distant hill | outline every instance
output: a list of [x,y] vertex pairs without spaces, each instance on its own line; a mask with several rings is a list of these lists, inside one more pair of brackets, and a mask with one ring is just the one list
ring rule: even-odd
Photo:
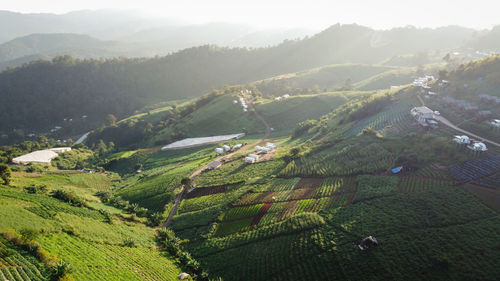
[[[290,73],[331,64],[342,64],[346,63],[365,64],[379,63],[397,55],[429,51],[436,48],[451,49],[469,36],[470,30],[453,27],[438,29],[417,29],[411,27],[386,31],[378,31],[358,25],[335,25],[312,37],[299,40],[288,40],[275,47],[251,49],[241,48],[224,48],[213,46],[193,47],[167,56],[148,59],[134,59],[92,60],[81,61],[70,58],[59,58],[49,62],[38,62],[0,74],[0,97],[3,101],[1,105],[0,131],[5,132],[20,129],[26,131],[45,132],[53,126],[60,126],[64,118],[79,118],[84,115],[90,116],[86,122],[95,126],[103,122],[107,114],[114,114],[118,117],[125,117],[137,109],[162,101],[185,99],[200,96],[213,88],[219,88],[225,84],[239,84],[263,79],[285,73]],[[39,46],[33,42],[30,46]]]
[[0,61],[8,61],[30,56],[54,56],[67,54],[82,58],[87,57],[96,57],[116,56],[124,53],[119,51],[121,43],[109,41],[102,41],[91,37],[87,35],[73,34],[61,34],[34,34],[23,37],[20,37],[0,45]]

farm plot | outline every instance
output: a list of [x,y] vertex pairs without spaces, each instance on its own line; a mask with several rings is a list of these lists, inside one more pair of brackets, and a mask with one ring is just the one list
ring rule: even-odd
[[427,178],[440,179],[449,179],[449,177],[447,171],[433,165],[418,170],[414,173],[412,175],[419,177]]
[[196,188],[192,190],[185,194],[184,199],[189,199],[199,197],[216,194],[218,193],[222,193],[226,192],[226,186],[214,186],[212,187],[204,187]]
[[499,189],[500,189],[500,172],[491,176],[478,179],[475,180],[470,183],[490,188]]
[[393,155],[381,145],[376,143],[367,144],[367,145],[357,144],[346,144],[343,148],[335,149],[324,149],[323,151],[302,157],[289,163],[279,174],[285,176],[319,177],[348,176],[366,173],[386,172],[394,163]]
[[352,193],[356,191],[356,187],[355,185],[354,178],[325,178],[321,184],[319,188],[316,189],[314,196],[315,198],[332,196],[337,194],[348,193]]
[[8,241],[2,237],[0,237],[0,280],[2,281],[6,280],[33,281],[42,281],[49,280],[44,266],[33,256],[13,245]]
[[380,176],[363,175],[356,178],[357,192],[354,198],[354,202],[361,201],[377,197],[385,196],[393,194],[397,192],[397,187],[399,179],[398,177]]
[[77,280],[175,280],[180,271],[173,262],[159,252],[155,251],[148,247],[128,247],[96,243],[86,241],[77,237],[63,233],[59,234],[51,234],[43,236],[40,240],[41,245],[51,253],[71,264],[74,270],[72,276]]
[[478,179],[492,175],[500,171],[500,155],[488,154],[486,155],[466,162],[461,165],[454,167],[449,170],[450,174],[456,182],[460,183],[473,181]]
[[405,100],[396,105],[394,105],[387,109],[370,117],[363,119],[358,122],[345,133],[346,136],[354,136],[362,132],[366,128],[371,128],[375,130],[380,130],[386,127],[393,126],[400,123],[407,123],[407,121],[411,120],[410,109],[414,106],[414,102],[410,100]]
[[302,179],[298,178],[275,178],[266,183],[259,186],[258,191],[266,192],[273,191],[271,192],[287,191],[293,189],[296,184]]
[[425,178],[421,177],[410,176],[406,176],[401,178],[399,185],[399,191],[403,193],[418,192],[424,191],[430,189],[441,187],[452,187],[452,181],[444,179]]

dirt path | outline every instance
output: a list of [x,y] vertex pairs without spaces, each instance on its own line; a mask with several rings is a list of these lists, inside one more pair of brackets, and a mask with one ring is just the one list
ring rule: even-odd
[[[214,161],[220,161],[224,158],[229,158],[236,154],[237,152],[244,151],[249,149],[253,146],[263,144],[268,138],[271,132],[269,124],[267,122],[261,115],[253,106],[250,102],[248,104],[253,110],[259,120],[265,125],[266,129],[266,134],[259,140],[253,143],[248,144],[244,146],[238,150],[222,156],[217,157]],[[171,210],[167,219],[161,226],[163,228],[167,228],[170,224],[173,218],[176,213],[182,199],[186,191],[185,187],[183,186],[176,199],[173,207]],[[198,176],[202,172],[208,168],[208,163],[201,168],[192,173],[192,174],[188,177],[192,179]]]
[[[487,139],[483,137],[477,135],[466,130],[460,128],[444,117],[440,115],[441,116],[435,116],[435,119],[439,121],[441,123],[455,130],[463,133],[473,137],[479,139],[484,142],[500,147],[500,144],[496,142]],[[417,97],[423,106],[425,106],[425,102],[424,101],[420,96],[421,95],[417,95]]]

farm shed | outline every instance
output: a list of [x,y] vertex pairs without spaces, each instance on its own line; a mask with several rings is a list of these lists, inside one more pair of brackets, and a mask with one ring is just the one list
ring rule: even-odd
[[255,154],[250,154],[246,157],[245,158],[245,163],[255,163],[257,160],[258,162],[259,156]]
[[237,144],[232,147],[232,149],[233,151],[241,148],[242,146],[241,142],[240,144]]
[[226,145],[223,145],[222,147],[225,153],[226,152],[227,152],[231,150],[230,146]]
[[161,148],[163,151],[167,150],[171,150],[188,148],[205,145],[210,144],[218,143],[234,139],[238,139],[244,137],[246,133],[241,133],[237,134],[225,135],[206,137],[192,138],[187,138],[167,145]]
[[219,154],[223,154],[225,151],[223,148],[219,147],[215,149],[216,153]]
[[190,275],[188,273],[182,272],[184,273],[180,273],[178,276],[178,279],[181,280],[186,280],[188,279]]
[[454,141],[460,144],[468,144],[470,143],[470,139],[469,137],[465,135],[459,136],[458,135],[454,137],[453,141]]
[[468,146],[469,149],[476,151],[487,151],[487,148],[485,144],[481,142],[476,142]]

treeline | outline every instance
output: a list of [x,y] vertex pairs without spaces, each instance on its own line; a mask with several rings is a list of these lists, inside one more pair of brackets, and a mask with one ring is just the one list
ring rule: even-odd
[[[36,61],[15,69],[11,69],[0,74],[0,141],[13,141],[9,137],[15,128],[16,140],[21,139],[31,132],[46,132],[55,126],[70,127],[68,134],[82,133],[90,127],[97,127],[103,123],[106,115],[113,114],[119,118],[124,117],[143,107],[160,101],[184,99],[199,96],[206,92],[211,88],[217,88],[225,84],[238,84],[262,79],[279,74],[293,72],[319,66],[336,63],[376,63],[395,55],[416,52],[432,48],[454,47],[469,35],[467,30],[448,28],[438,30],[406,28],[380,32],[369,28],[356,25],[336,25],[312,37],[301,40],[286,41],[276,47],[255,49],[237,48],[220,48],[212,46],[204,46],[187,49],[165,57],[141,59],[78,60],[67,56],[55,58],[51,61]],[[380,46],[373,46],[373,36],[389,40],[387,44]],[[78,124],[74,123],[62,125],[65,119],[81,120],[86,115],[84,123]],[[442,37],[448,40],[438,40]]]

